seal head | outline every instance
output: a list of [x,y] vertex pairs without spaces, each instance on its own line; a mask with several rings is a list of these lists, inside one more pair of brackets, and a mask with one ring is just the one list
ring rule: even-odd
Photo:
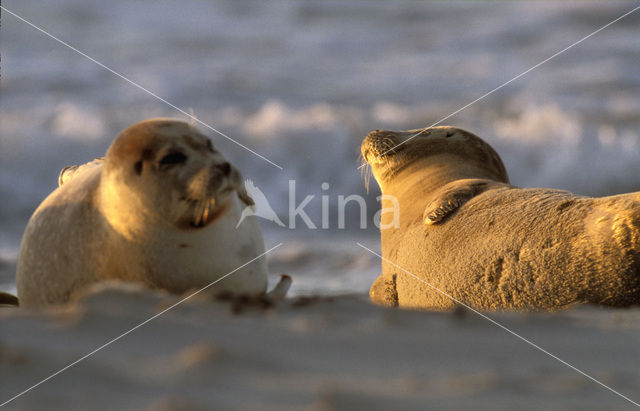
[[[112,223],[121,228],[123,233],[134,233],[137,226],[149,224],[173,224],[176,228],[185,230],[203,228],[219,217],[224,211],[231,193],[237,191],[244,202],[252,204],[252,200],[246,194],[241,175],[213,145],[208,138],[186,123],[167,119],[154,119],[139,123],[124,130],[116,139],[107,153],[104,168],[104,175],[106,186],[101,199],[103,209]],[[128,210],[134,210],[132,217]]]
[[362,158],[371,167],[372,171],[382,190],[386,181],[394,179],[404,171],[415,166],[422,168],[428,165],[431,168],[445,168],[444,173],[449,180],[465,172],[474,177],[482,175],[495,181],[508,183],[509,179],[503,163],[499,156],[492,147],[480,138],[469,132],[458,128],[447,126],[436,127],[403,131],[375,130],[368,134],[361,145]]

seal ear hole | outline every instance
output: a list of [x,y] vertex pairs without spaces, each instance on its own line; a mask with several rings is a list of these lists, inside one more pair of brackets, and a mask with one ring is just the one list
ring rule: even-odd
[[160,160],[159,164],[162,166],[168,166],[182,164],[187,161],[187,156],[181,152],[175,151],[177,152],[172,152],[166,155]]
[[143,162],[140,160],[134,164],[134,169],[137,175],[141,175],[143,166]]

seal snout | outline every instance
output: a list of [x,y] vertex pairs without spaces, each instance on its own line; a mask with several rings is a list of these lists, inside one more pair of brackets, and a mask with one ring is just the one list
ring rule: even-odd
[[402,146],[401,147],[402,140],[396,132],[385,130],[374,130],[369,133],[363,141],[361,148],[362,156],[366,162],[371,162],[376,158],[394,154],[400,150]]
[[225,177],[228,177],[231,173],[231,167],[230,163],[226,162],[222,162],[224,163],[216,164],[214,167],[217,171],[218,172]]
[[211,168],[209,187],[214,193],[220,193],[226,191],[230,191],[237,188],[237,186],[242,184],[242,179],[236,168],[227,161],[222,161],[224,162],[214,164]]
[[181,199],[188,205],[188,211],[183,214],[186,218],[187,226],[193,228],[202,228],[207,226],[223,214],[229,206],[228,194],[237,188],[233,176],[236,171],[230,163],[224,161],[201,170],[198,174],[194,176],[187,190],[188,194]]

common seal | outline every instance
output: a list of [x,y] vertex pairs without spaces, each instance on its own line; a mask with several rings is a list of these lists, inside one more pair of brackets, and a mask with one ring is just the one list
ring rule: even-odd
[[[555,310],[579,303],[588,303],[621,307],[640,303],[640,192],[597,198],[578,196],[566,191],[541,188],[520,188],[510,185],[503,162],[491,146],[475,135],[452,126],[398,132],[377,130],[368,134],[361,146],[363,158],[370,166],[383,194],[396,197],[399,205],[399,226],[381,230],[382,274],[369,289],[372,300],[381,304],[441,310],[453,308],[456,304],[452,299],[433,289],[427,283],[465,304],[478,309]],[[421,279],[412,278],[402,268]]]
[[245,295],[262,295],[267,289],[267,270],[264,256],[239,269],[237,268],[264,252],[264,243],[256,218],[248,216],[240,227],[235,227],[243,208],[254,203],[244,189],[241,174],[213,146],[210,140],[187,123],[167,118],[159,118],[139,122],[121,132],[112,143],[104,159],[98,159],[79,167],[66,168],[60,175],[60,186],[47,197],[34,213],[28,224],[22,241],[17,270],[17,287],[21,306],[31,306],[66,303],[80,290],[102,280],[117,280],[135,282],[177,293],[204,286],[234,270],[238,270],[215,286],[217,291]]

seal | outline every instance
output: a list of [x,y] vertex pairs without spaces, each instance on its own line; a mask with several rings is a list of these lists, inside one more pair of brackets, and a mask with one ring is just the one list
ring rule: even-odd
[[235,227],[244,208],[254,204],[244,187],[241,175],[212,144],[207,137],[185,122],[167,118],[158,118],[140,122],[122,131],[115,139],[103,159],[97,159],[82,166],[67,167],[61,173],[59,179],[60,186],[47,197],[31,217],[22,240],[17,269],[17,290],[22,307],[67,303],[78,291],[103,280],[134,282],[176,293],[202,287],[235,270],[233,274],[214,286],[216,291],[251,296],[265,294],[267,283],[267,269],[265,259],[261,258],[242,266],[264,252],[264,243],[256,218],[248,215],[240,227]]
[[[476,309],[555,310],[582,303],[621,307],[640,304],[640,192],[597,198],[578,196],[566,191],[541,188],[519,188],[511,185],[502,160],[489,144],[471,133],[454,127],[436,127],[402,132],[377,130],[368,134],[361,146],[362,155],[384,194],[397,199],[399,224],[381,230],[382,272],[369,290],[372,301],[385,305],[438,310],[454,309],[458,301]],[[382,198],[383,210],[393,205]],[[383,214],[381,227],[392,216]]]
[[19,301],[17,297],[11,294],[4,292],[0,291],[0,307],[3,306],[19,306]]

